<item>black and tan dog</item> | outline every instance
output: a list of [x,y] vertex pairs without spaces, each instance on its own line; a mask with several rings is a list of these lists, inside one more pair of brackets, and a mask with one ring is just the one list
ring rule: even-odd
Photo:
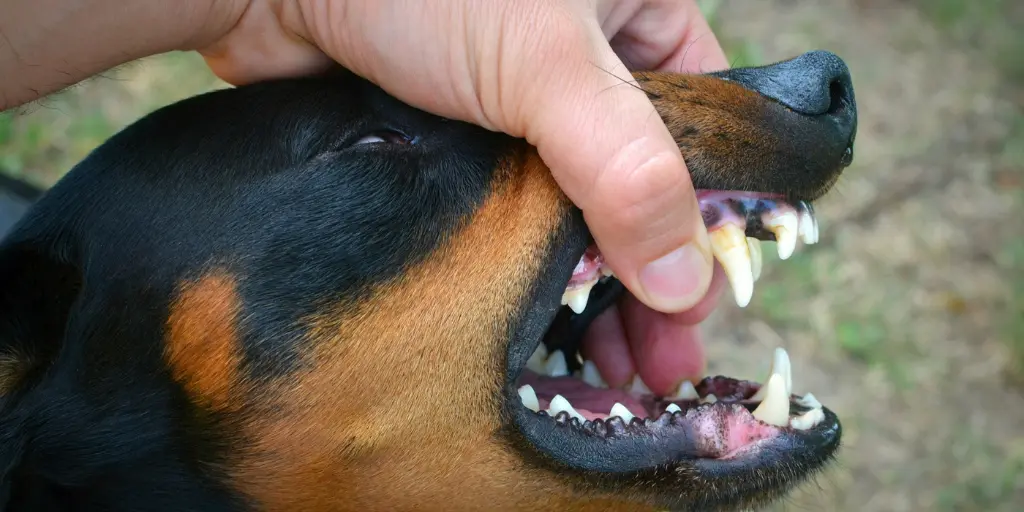
[[[786,353],[778,353],[767,385],[718,377],[680,387],[678,396],[660,397],[605,388],[584,377],[618,409],[576,410],[569,395],[552,396],[545,386],[559,379],[581,381],[578,360],[543,362],[544,353],[570,354],[582,326],[623,290],[600,266],[581,213],[565,198],[534,151],[526,142],[409,108],[358,77],[342,72],[320,77],[259,84],[194,97],[155,112],[108,140],[39,200],[0,245],[0,509],[13,511],[372,510],[719,510],[770,502],[826,465],[840,444],[840,421],[812,397],[792,394]],[[736,288],[746,282],[725,242],[738,233],[791,246],[798,231],[807,242],[818,238],[808,204],[827,191],[851,160],[857,114],[849,74],[840,58],[815,51],[776,65],[704,75],[634,74],[678,140],[705,205],[706,222],[721,233],[715,249]],[[756,272],[760,256],[751,244],[745,264]],[[583,287],[591,295],[588,306],[571,293]]]

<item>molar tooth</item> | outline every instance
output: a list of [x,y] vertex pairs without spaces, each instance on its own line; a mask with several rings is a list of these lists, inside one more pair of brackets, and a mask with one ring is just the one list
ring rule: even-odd
[[596,388],[606,388],[608,387],[597,368],[595,362],[588,360],[584,362],[582,370],[582,380],[586,383]]
[[629,392],[635,395],[648,395],[653,394],[640,377],[639,374],[635,374],[629,390]]
[[772,216],[763,221],[766,228],[770,230],[776,238],[779,259],[786,260],[793,254],[797,241],[799,221],[796,213],[792,211],[784,211],[776,215]]
[[806,430],[820,424],[824,419],[824,414],[822,409],[818,408],[814,408],[801,415],[790,419],[789,422],[790,427],[800,430]]
[[589,295],[592,289],[597,284],[597,279],[583,284],[582,284],[570,290],[566,290],[563,294],[561,302],[564,305],[568,305],[573,312],[580,315],[585,309],[589,299]]
[[773,425],[783,427],[788,426],[789,422],[789,397],[786,393],[784,380],[782,376],[776,373],[771,376],[763,388],[767,388],[766,396],[752,413],[754,417],[763,422]]
[[[792,380],[791,363],[787,352],[781,347],[777,347],[773,353],[773,357],[768,374],[770,378],[773,374],[778,374],[782,377],[787,397],[792,393]],[[762,386],[750,399],[754,401],[763,400],[767,391],[766,386]]]
[[547,348],[544,343],[540,343],[528,360],[526,364],[527,369],[539,374],[545,374],[545,362],[548,356]]
[[718,400],[717,396],[712,393],[710,394],[709,394],[701,400],[701,403],[708,404],[713,404],[718,402]]
[[755,282],[758,281],[761,275],[763,262],[763,254],[760,240],[752,237],[747,237],[747,242],[751,260],[752,277]]
[[695,400],[700,398],[694,386],[689,380],[684,380],[680,385],[673,399],[690,400]]
[[548,410],[548,414],[553,417],[558,415],[561,412],[567,412],[570,416],[578,419],[582,424],[587,420],[571,406],[570,402],[561,395],[556,395],[550,402]]
[[518,393],[522,403],[524,406],[534,412],[539,412],[539,400],[532,386],[527,384],[518,389]]
[[628,424],[635,416],[622,404],[617,401],[612,407],[610,411],[609,416],[617,416],[621,417],[624,422]]
[[731,223],[727,223],[709,234],[710,241],[714,255],[723,268],[733,290],[736,303],[741,308],[748,305],[752,297],[754,279],[750,252],[743,229]]
[[543,373],[552,377],[560,377],[569,375],[566,360],[561,350],[557,350],[550,355],[545,363],[544,371]]
[[675,403],[671,403],[665,408],[665,412],[673,413],[680,412],[681,412],[681,408]]

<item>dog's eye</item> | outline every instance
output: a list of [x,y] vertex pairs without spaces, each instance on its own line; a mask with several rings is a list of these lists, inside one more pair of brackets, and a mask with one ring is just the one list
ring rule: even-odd
[[378,130],[365,135],[358,140],[355,145],[369,144],[386,143],[406,145],[415,143],[416,139],[404,133],[394,130],[385,129],[387,130]]

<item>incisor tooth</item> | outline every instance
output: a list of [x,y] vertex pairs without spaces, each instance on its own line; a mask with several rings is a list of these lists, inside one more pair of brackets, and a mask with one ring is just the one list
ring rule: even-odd
[[764,387],[768,389],[765,397],[757,408],[752,413],[755,418],[766,423],[777,426],[784,427],[789,424],[789,398],[785,391],[785,386],[782,375],[773,373]]
[[578,419],[582,424],[587,420],[571,406],[570,402],[561,395],[556,395],[550,402],[548,410],[548,414],[553,417],[558,415],[561,412],[567,412],[570,416]]
[[791,211],[786,211],[771,217],[763,223],[775,236],[777,244],[778,255],[780,259],[785,260],[789,258],[795,250],[797,240],[799,224],[797,214]]
[[803,397],[796,400],[797,403],[805,407],[818,409],[822,408],[822,404],[816,398],[812,393],[808,392]]
[[789,425],[793,428],[800,430],[806,430],[815,426],[822,422],[824,419],[824,414],[822,409],[818,408],[814,408],[797,417],[791,418],[789,421]]
[[607,384],[603,380],[594,362],[588,360],[583,363],[582,374],[582,380],[591,386],[598,388],[607,388]]
[[635,395],[646,395],[653,394],[643,381],[638,374],[635,374],[630,388],[629,392]]
[[[781,347],[777,347],[773,353],[773,358],[768,373],[769,377],[775,374],[779,374],[783,379],[784,384],[787,397],[793,392],[792,380],[791,363],[787,352]],[[767,391],[766,386],[762,386],[751,398],[752,401],[763,400]]]
[[745,307],[749,304],[753,291],[753,273],[750,252],[743,229],[731,223],[727,223],[709,234],[712,250],[725,272],[732,288],[736,302],[739,307]]
[[568,306],[574,313],[579,314],[585,310],[589,299],[589,294],[598,281],[596,280],[583,284],[570,290],[566,290],[563,294],[561,303]]
[[762,249],[760,239],[749,237],[747,239],[748,248],[751,259],[751,266],[753,279],[755,282],[759,280],[762,271],[763,257]]
[[528,360],[526,364],[527,369],[539,374],[543,374],[545,369],[545,362],[548,356],[548,353],[546,347],[543,343],[540,343]]
[[673,413],[680,412],[681,412],[681,408],[677,405],[673,403],[671,403],[666,407],[665,412]]
[[692,400],[699,399],[699,395],[691,381],[685,380],[680,385],[673,399]]
[[543,374],[553,377],[569,376],[566,360],[561,350],[557,350],[551,354],[546,361]]
[[628,423],[635,417],[625,406],[620,403],[616,402],[612,407],[610,411],[609,416],[618,416],[622,418],[624,422]]
[[532,386],[528,385],[524,385],[517,390],[520,397],[522,404],[527,408],[534,412],[539,412],[539,400]]

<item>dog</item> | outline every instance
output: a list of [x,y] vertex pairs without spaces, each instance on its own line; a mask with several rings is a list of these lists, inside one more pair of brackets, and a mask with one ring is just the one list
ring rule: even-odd
[[[771,503],[830,464],[841,442],[840,419],[810,395],[793,395],[788,356],[777,350],[769,380],[760,383],[717,376],[681,384],[677,396],[604,388],[590,365],[572,356],[586,324],[626,292],[603,263],[579,209],[563,194],[532,146],[520,139],[416,110],[348,71],[336,70],[319,76],[271,81],[202,94],[154,111],[108,139],[32,205],[0,245],[0,502],[7,511],[576,510],[729,510]],[[760,246],[748,239],[773,240],[787,253],[798,235],[811,244],[818,238],[812,206],[850,165],[858,118],[850,73],[840,57],[817,50],[777,64],[704,74],[632,73],[677,141],[691,173],[719,261],[726,269],[738,300],[760,261]],[[573,406],[571,394],[551,396],[554,381],[582,383],[614,410]]]

